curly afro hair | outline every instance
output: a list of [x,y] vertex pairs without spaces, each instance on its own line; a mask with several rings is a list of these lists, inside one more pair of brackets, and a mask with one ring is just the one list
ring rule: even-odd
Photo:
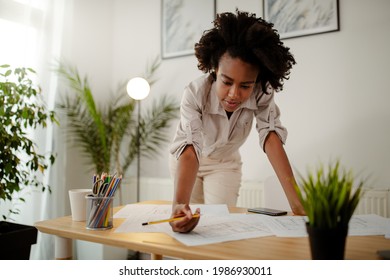
[[231,57],[240,59],[247,63],[258,66],[259,70],[259,76],[256,81],[261,83],[264,93],[266,84],[268,81],[277,92],[283,89],[283,80],[289,78],[290,71],[292,67],[296,63],[294,58],[287,47],[281,41],[277,30],[273,29],[273,24],[267,22],[261,18],[256,18],[256,15],[236,10],[237,14],[229,13],[230,12],[218,14],[214,23],[214,28],[205,31],[198,43],[195,44],[195,54],[198,60],[198,68],[205,73],[212,73],[215,79],[215,70],[218,66],[221,56],[227,52]]

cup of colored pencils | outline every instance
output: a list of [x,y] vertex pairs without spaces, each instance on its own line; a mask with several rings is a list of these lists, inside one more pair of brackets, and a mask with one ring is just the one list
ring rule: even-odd
[[113,227],[113,214],[114,196],[115,192],[118,188],[121,182],[122,176],[116,177],[116,175],[109,175],[104,173],[100,176],[94,175],[93,180],[93,194],[87,195],[86,198],[87,202],[86,217],[86,228],[93,230],[104,230],[109,229]]

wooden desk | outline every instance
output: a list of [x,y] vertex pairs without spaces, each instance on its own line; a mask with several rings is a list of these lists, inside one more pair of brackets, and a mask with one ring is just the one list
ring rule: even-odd
[[[248,259],[282,260],[293,259],[298,260],[311,259],[308,237],[298,238],[264,237],[199,246],[187,246],[182,244],[175,239],[163,233],[114,233],[115,230],[125,219],[114,219],[114,226],[111,230],[99,231],[87,230],[85,227],[85,222],[73,222],[70,216],[38,222],[34,225],[40,232],[57,236],[59,240],[56,244],[57,247],[65,246],[63,242],[71,243],[73,239],[83,240],[113,246],[125,248],[141,252],[150,253],[153,259],[161,259],[163,255],[183,259],[204,259],[208,260],[215,259]],[[361,259],[366,260],[379,258],[376,252],[379,250],[390,250],[390,239],[385,239],[384,236],[352,236],[347,238],[345,257],[347,259]],[[230,208],[231,212],[239,213],[246,212],[245,208]],[[57,259],[72,257],[71,251],[68,257],[60,256],[56,253]],[[158,204],[165,203],[159,201],[143,202],[145,203]]]

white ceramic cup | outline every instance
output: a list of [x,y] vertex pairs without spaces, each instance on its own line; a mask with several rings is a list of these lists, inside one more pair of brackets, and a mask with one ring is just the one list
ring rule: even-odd
[[86,195],[91,194],[92,194],[92,189],[73,189],[69,190],[69,195],[71,211],[72,219],[74,221],[85,221],[86,219]]

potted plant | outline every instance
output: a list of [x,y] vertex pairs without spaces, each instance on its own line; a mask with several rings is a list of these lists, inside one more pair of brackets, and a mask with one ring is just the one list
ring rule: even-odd
[[364,181],[362,180],[355,184],[355,178],[352,172],[342,168],[339,159],[337,161],[328,165],[327,169],[321,165],[315,172],[309,171],[307,177],[299,175],[299,182],[300,186],[296,185],[295,187],[306,213],[308,220],[306,224],[307,233],[308,231],[312,259],[344,259],[345,245],[346,239],[348,232],[348,224],[361,198]]
[[[41,182],[40,175],[56,160],[53,154],[46,155],[39,153],[38,147],[29,135],[28,130],[46,127],[48,122],[57,123],[55,112],[47,110],[39,87],[33,83],[31,75],[35,75],[35,70],[28,68],[12,68],[8,65],[1,65],[0,70],[0,145],[1,149],[0,158],[0,202],[11,204],[14,199],[25,201],[20,192],[29,187],[35,187],[50,191],[50,187]],[[36,244],[37,232],[35,227],[13,223],[6,221],[10,214],[20,214],[19,209],[11,207],[2,217],[0,224],[0,259],[29,259],[31,244]]]
[[[71,90],[67,95],[63,96],[63,100],[57,104],[59,108],[64,110],[68,118],[67,132],[73,143],[82,148],[84,155],[94,168],[93,172],[97,173],[108,172],[113,169],[119,174],[125,174],[139,151],[142,156],[151,157],[157,154],[161,149],[161,145],[169,141],[171,137],[167,134],[171,121],[178,118],[179,106],[175,100],[164,95],[155,101],[142,116],[139,123],[139,131],[137,127],[138,123],[135,107],[140,105],[126,94],[126,82],[121,85],[114,96],[109,96],[108,100],[100,105],[96,103],[87,77],[81,77],[76,67],[60,62],[56,71]],[[151,86],[155,83],[154,74],[160,64],[160,59],[156,58],[147,69],[144,75]],[[138,142],[138,134],[140,133]]]

